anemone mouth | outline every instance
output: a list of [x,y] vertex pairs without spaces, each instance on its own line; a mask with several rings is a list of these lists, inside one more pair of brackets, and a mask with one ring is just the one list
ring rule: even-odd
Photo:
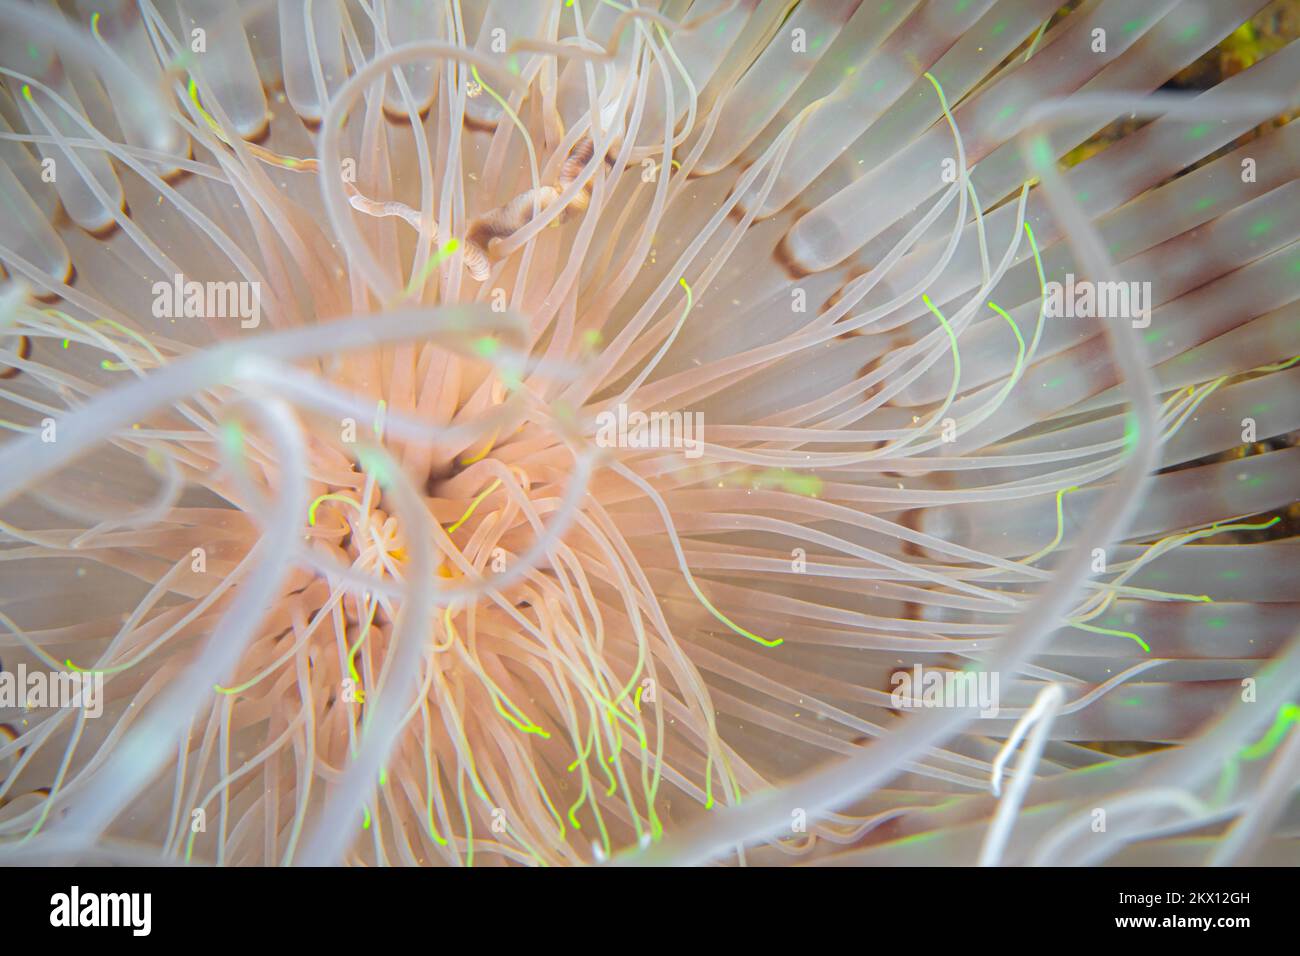
[[[1166,4],[1138,18],[1112,4],[772,2],[358,4],[116,3],[95,11],[0,0],[0,405],[0,861],[175,860],[243,864],[914,863],[1276,862],[1294,855],[1300,638],[1295,631],[1297,209],[1296,81],[1300,60],[1276,3]],[[1223,81],[1181,90],[1215,60]],[[1100,834],[1086,825],[1097,807],[1115,818]],[[11,692],[21,671],[41,694]]]

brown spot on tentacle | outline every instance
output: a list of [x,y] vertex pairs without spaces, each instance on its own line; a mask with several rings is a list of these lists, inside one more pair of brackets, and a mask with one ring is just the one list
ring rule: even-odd
[[487,121],[476,116],[468,111],[464,113],[463,123],[464,127],[472,131],[486,132],[490,133],[495,132],[498,127],[499,120]]
[[[728,202],[735,198],[738,181],[752,164],[752,160],[741,163],[737,163],[737,182],[728,189],[726,200]],[[747,211],[743,199],[738,201],[728,210],[727,217],[734,221],[742,221]],[[704,175],[693,171],[688,176],[688,181]]]
[[[16,357],[21,360],[26,360],[30,358],[32,350],[31,339],[25,335],[20,335],[18,347],[16,351]],[[3,370],[0,370],[0,380],[15,378],[24,371],[16,366],[5,365],[1,360],[0,365],[3,365]]]
[[[82,227],[86,233],[99,240],[106,240],[113,236],[120,228],[120,224],[115,217],[112,221],[100,228],[94,229]],[[119,211],[129,219],[131,214],[129,205],[125,198],[124,198]]]
[[[914,532],[920,533],[920,517],[921,509],[909,509],[900,516],[900,523],[905,527]],[[915,542],[907,539],[902,539],[902,553],[911,556],[923,556],[923,548]]]
[[[890,341],[889,346],[890,353],[897,352],[914,344],[909,336],[905,333],[893,337]],[[882,407],[901,408],[905,406],[899,404],[892,398],[885,401]]]
[[[191,171],[183,168],[176,168],[160,175],[160,179],[172,186],[184,181],[193,175]],[[193,160],[193,142],[186,136],[186,159]]]
[[[912,671],[912,667],[899,665],[893,668],[887,676],[883,689],[885,693],[891,695],[891,704],[892,702],[892,694],[899,688],[899,684],[895,684],[895,676],[901,674],[911,676]],[[891,706],[886,708],[889,713],[895,716],[899,716],[903,714],[905,710]]]
[[250,134],[240,137],[247,142],[256,145],[262,145],[270,138],[271,132],[271,117],[269,113],[263,117],[263,123]]
[[819,314],[824,314],[834,309],[845,295],[848,287],[871,271],[865,268],[851,269],[846,275],[844,282],[833,291],[819,310]]
[[[15,741],[20,737],[20,734],[15,726],[8,724],[0,724],[0,740]],[[20,760],[24,755],[27,748],[19,747],[16,751],[16,755]]]
[[[911,344],[905,335],[891,340],[887,351],[866,363],[858,371],[857,378],[864,378],[878,370],[887,356],[896,351]],[[870,397],[884,387],[885,382],[882,380],[863,391],[864,397]],[[842,339],[851,338],[863,334],[854,330],[836,337]],[[887,399],[881,407],[898,407],[892,399]]]
[[813,270],[808,270],[794,258],[788,244],[788,231],[777,244],[772,255],[791,280],[798,280],[813,274]]
[[[32,295],[36,300],[46,304],[53,304],[62,300],[63,296],[60,292],[54,291],[49,291],[45,292],[33,292]],[[67,272],[62,281],[65,286],[71,287],[75,285],[78,275],[75,265],[70,262]]]
[[[392,108],[387,105],[383,105],[382,110],[384,116],[389,122],[399,126],[411,126],[409,114],[404,109]],[[421,122],[426,121],[432,108],[432,101],[421,107],[417,107],[417,116]]]
[[[885,357],[884,355],[880,355],[864,364],[858,371],[855,379],[864,379],[878,370]],[[864,389],[863,398],[869,398],[883,387],[883,382],[878,382]]]

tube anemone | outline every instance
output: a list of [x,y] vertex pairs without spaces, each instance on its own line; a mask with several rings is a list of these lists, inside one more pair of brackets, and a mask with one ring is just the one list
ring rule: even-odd
[[[1246,42],[1286,12],[1261,0],[1154,2],[757,0],[244,3],[186,0],[37,5],[0,0],[0,563],[0,678],[25,673],[82,697],[0,695],[0,862],[447,865],[627,863],[1091,864],[1296,862],[1300,649],[1295,592],[1300,370],[1300,139],[1287,121],[1300,102],[1300,44]],[[1217,85],[1182,83],[1231,48],[1237,57]]]

